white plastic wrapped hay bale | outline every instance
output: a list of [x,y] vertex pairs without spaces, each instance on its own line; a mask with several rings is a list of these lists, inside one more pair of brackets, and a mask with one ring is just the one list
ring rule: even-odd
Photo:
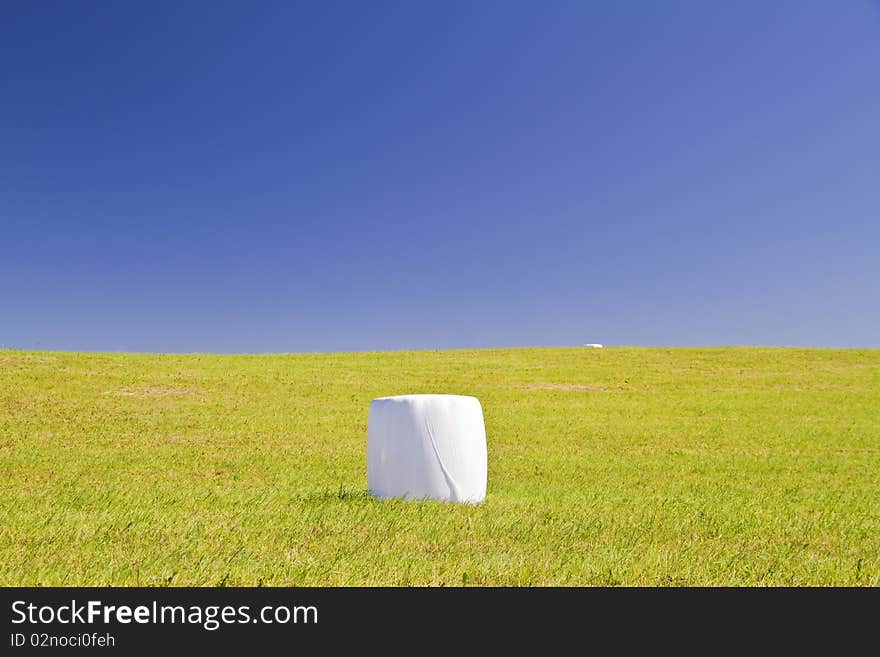
[[480,401],[468,396],[430,394],[386,397],[373,400],[370,407],[367,437],[367,466],[368,486],[372,495],[381,498],[398,497],[475,503],[484,500],[487,486],[487,452],[485,428]]

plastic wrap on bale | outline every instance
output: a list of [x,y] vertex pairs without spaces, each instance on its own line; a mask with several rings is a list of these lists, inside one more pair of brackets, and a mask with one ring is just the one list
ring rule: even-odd
[[430,394],[384,397],[373,400],[370,407],[367,437],[367,466],[368,484],[371,494],[379,498],[432,499],[445,501],[477,503],[485,499],[487,484],[487,451],[485,425],[479,399],[469,396]]

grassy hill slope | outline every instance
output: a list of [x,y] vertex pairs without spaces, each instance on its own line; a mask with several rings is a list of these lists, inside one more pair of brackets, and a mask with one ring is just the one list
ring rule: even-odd
[[[645,585],[880,584],[880,351],[735,348],[689,349],[607,348],[529,349],[259,356],[159,355],[0,351],[0,585],[70,585],[607,584]],[[489,445],[489,488],[486,502],[478,506],[372,500],[365,491],[365,436],[369,401],[376,396],[421,392],[471,393],[483,401]]]

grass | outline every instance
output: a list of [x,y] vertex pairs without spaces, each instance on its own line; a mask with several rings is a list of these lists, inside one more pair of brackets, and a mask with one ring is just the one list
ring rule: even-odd
[[[880,350],[555,348],[463,351],[244,356],[108,354],[0,351],[0,585],[879,585],[880,581]],[[483,402],[489,443],[489,490],[486,502],[479,506],[372,500],[365,491],[365,435],[369,401],[376,396],[419,392],[473,394]]]

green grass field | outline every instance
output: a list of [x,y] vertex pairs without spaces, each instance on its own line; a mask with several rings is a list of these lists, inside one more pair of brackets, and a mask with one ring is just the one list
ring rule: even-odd
[[[0,585],[880,585],[880,350],[554,348],[462,351],[245,356],[93,354],[0,350]],[[489,488],[486,502],[478,506],[374,500],[366,494],[365,439],[369,401],[378,395],[439,392],[476,395],[483,403],[489,444]]]

